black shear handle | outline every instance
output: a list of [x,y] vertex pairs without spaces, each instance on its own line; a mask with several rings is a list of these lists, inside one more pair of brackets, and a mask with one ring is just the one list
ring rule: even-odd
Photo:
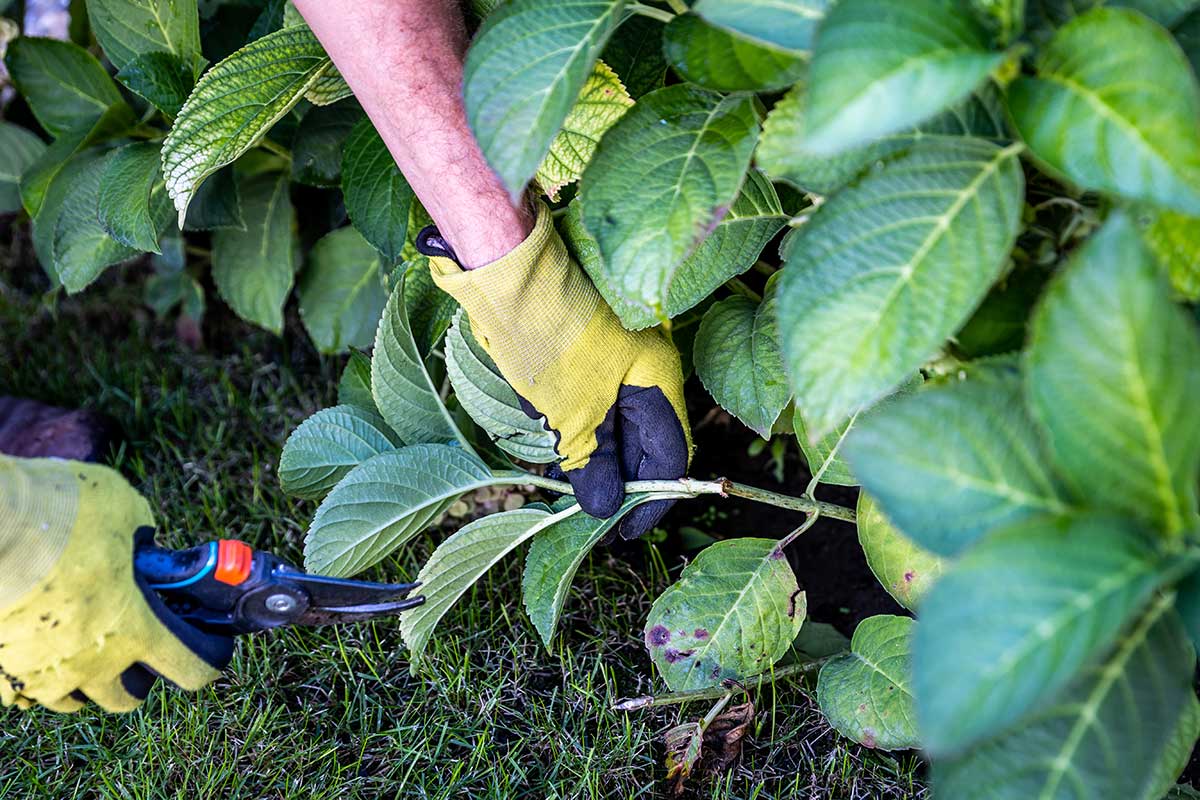
[[291,623],[309,608],[309,595],[302,588],[276,578],[276,568],[283,563],[275,555],[253,550],[243,542],[222,539],[179,551],[150,546],[137,549],[134,555],[134,569],[140,579],[158,594],[172,611],[187,621],[204,629],[225,634],[254,632]]

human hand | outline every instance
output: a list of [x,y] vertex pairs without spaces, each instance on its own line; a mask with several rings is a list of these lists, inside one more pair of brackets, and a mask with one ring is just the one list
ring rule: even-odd
[[[418,238],[417,248],[430,257],[434,281],[463,305],[474,332],[521,399],[525,412],[535,418],[545,416],[545,426],[556,434],[561,466],[583,510],[596,517],[612,517],[623,502],[625,481],[681,478],[690,463],[691,439],[682,392],[683,380],[678,352],[660,329],[628,332],[566,250],[553,225],[549,210],[540,203],[536,223],[526,240],[499,260],[474,270],[463,270],[435,229],[425,229]],[[657,501],[636,507],[618,526],[622,538],[636,538],[654,526],[670,506],[672,501]]]
[[153,539],[152,518],[148,504],[117,472],[100,465],[54,459],[19,459],[0,455],[0,704],[27,707],[37,704],[59,711],[75,711],[89,699],[110,711],[131,711],[144,700],[155,677],[160,675],[183,689],[195,690],[215,679],[232,655],[233,639],[202,632],[171,614],[154,592],[136,578],[133,568],[134,547]]

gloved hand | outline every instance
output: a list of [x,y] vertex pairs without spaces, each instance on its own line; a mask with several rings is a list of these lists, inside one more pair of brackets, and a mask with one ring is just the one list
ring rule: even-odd
[[117,472],[100,465],[54,459],[21,459],[0,455],[0,703],[27,707],[38,703],[56,711],[75,711],[89,698],[109,711],[131,711],[145,698],[156,674],[185,689],[196,690],[214,679],[232,656],[233,639],[203,633],[172,614],[150,588],[138,583],[133,570],[134,543],[152,540],[152,517],[148,504]]
[[[622,504],[625,480],[675,479],[684,476],[690,462],[691,438],[682,391],[683,380],[678,352],[661,330],[627,331],[577,264],[569,256],[552,223],[550,210],[540,202],[535,226],[525,241],[499,260],[473,270],[462,270],[449,246],[432,227],[417,236],[417,248],[430,259],[434,282],[461,304],[470,319],[472,330],[521,399],[526,413],[535,418],[545,415],[547,428],[557,435],[556,451],[563,459],[561,466],[585,512],[597,517],[611,517]],[[658,501],[635,508],[618,526],[622,538],[635,538],[652,528],[672,502]]]

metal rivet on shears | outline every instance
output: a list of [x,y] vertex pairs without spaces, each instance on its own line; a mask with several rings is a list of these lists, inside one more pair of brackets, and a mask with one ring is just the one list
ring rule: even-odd
[[291,596],[286,594],[275,594],[268,597],[265,602],[266,608],[272,612],[282,614],[288,613],[294,609],[297,603],[295,599]]

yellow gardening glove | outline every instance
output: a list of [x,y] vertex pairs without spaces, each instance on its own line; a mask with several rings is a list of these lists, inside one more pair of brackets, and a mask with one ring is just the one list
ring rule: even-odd
[[[690,464],[691,438],[682,391],[683,380],[678,352],[661,330],[627,331],[577,264],[569,256],[552,223],[548,207],[539,203],[536,224],[526,240],[499,260],[473,270],[462,270],[450,247],[432,227],[420,232],[417,249],[429,256],[434,282],[462,305],[470,319],[472,329],[520,398],[530,417],[545,417],[545,426],[557,435],[556,451],[563,459],[561,466],[585,512],[598,517],[611,517],[623,503],[623,481],[680,478]],[[637,507],[619,526],[623,538],[636,538],[654,525],[671,504],[665,500]]]
[[194,690],[213,680],[232,654],[232,639],[201,632],[169,612],[153,592],[136,580],[133,568],[134,543],[151,540],[153,519],[148,504],[118,473],[104,466],[56,459],[23,459],[0,455],[0,704],[24,707],[40,704],[57,711],[75,711],[89,698],[109,711],[132,711],[145,697],[156,674],[185,689]]

